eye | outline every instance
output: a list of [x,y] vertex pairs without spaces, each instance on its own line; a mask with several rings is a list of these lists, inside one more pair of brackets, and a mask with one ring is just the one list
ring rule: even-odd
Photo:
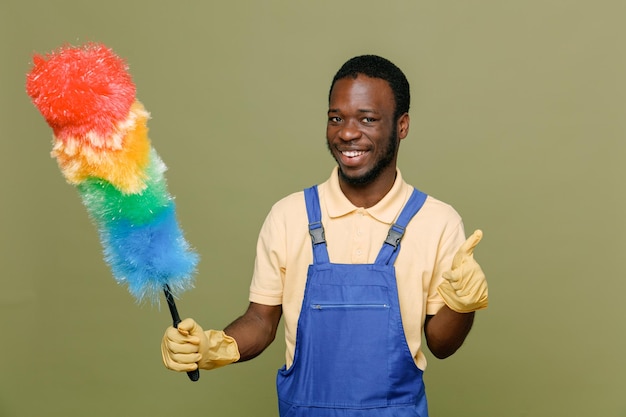
[[362,120],[362,122],[367,124],[372,123],[373,123],[378,119],[376,119],[372,117],[364,117]]
[[336,116],[330,116],[328,119],[329,122],[332,123],[339,123],[343,120],[340,117]]

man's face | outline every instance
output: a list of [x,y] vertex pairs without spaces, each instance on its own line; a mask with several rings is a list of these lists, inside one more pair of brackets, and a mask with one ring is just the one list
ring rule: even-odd
[[406,136],[405,129],[398,135],[398,124],[394,119],[395,102],[392,90],[386,80],[359,75],[356,79],[346,78],[336,81],[330,94],[327,129],[327,146],[338,164],[341,179],[350,185],[367,185],[372,183],[383,174],[395,176],[398,141]]

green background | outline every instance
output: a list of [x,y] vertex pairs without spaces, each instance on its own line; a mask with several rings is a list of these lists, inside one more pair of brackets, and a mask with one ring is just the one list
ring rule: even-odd
[[202,256],[195,290],[184,293],[178,305],[182,315],[195,317],[204,327],[221,328],[245,310],[257,233],[272,203],[285,195],[326,179],[333,165],[324,141],[328,86],[335,71],[347,58],[364,53],[381,54],[403,68],[412,84],[411,131],[401,148],[400,166],[407,181],[454,206],[464,218],[467,233],[481,227],[486,235],[476,254],[489,278],[491,305],[481,313],[465,346],[453,357],[442,362],[431,357],[426,377],[432,416],[626,416],[626,361],[624,252],[626,248],[624,179],[626,119],[626,2],[546,0],[410,1],[286,1],[209,2],[3,0],[0,4],[0,259],[2,270],[0,297],[0,417],[67,416],[276,416],[274,373],[283,363],[283,335],[255,361],[204,373],[196,384],[162,366],[159,341],[170,320],[166,307],[137,306],[126,290],[115,283],[102,259],[99,240],[74,188],[66,183],[50,154],[52,133],[25,93],[24,83],[33,52],[44,53],[66,43],[103,42],[127,60],[138,90],[137,95],[151,113],[150,138],[168,167],[168,187],[177,200],[179,219],[188,239]]

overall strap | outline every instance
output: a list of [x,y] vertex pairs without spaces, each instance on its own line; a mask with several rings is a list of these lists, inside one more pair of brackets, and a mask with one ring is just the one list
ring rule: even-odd
[[309,224],[308,226],[310,235],[312,240],[313,252],[313,264],[329,263],[329,259],[323,226],[321,222],[321,213],[317,185],[304,189],[305,200]]
[[409,199],[395,222],[390,228],[386,239],[379,253],[375,262],[376,264],[393,265],[400,249],[400,242],[405,232],[406,227],[410,221],[423,205],[428,195],[416,189],[414,189]]

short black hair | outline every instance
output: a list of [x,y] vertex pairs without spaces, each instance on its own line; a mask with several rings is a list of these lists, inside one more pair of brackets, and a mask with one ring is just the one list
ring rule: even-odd
[[394,96],[395,102],[395,106],[394,117],[396,121],[403,113],[408,113],[410,105],[410,89],[408,81],[403,72],[394,64],[390,61],[377,55],[360,55],[352,58],[345,62],[335,75],[330,86],[329,99],[335,84],[338,80],[350,77],[355,79],[361,74],[373,78],[379,78],[385,80],[390,86]]

